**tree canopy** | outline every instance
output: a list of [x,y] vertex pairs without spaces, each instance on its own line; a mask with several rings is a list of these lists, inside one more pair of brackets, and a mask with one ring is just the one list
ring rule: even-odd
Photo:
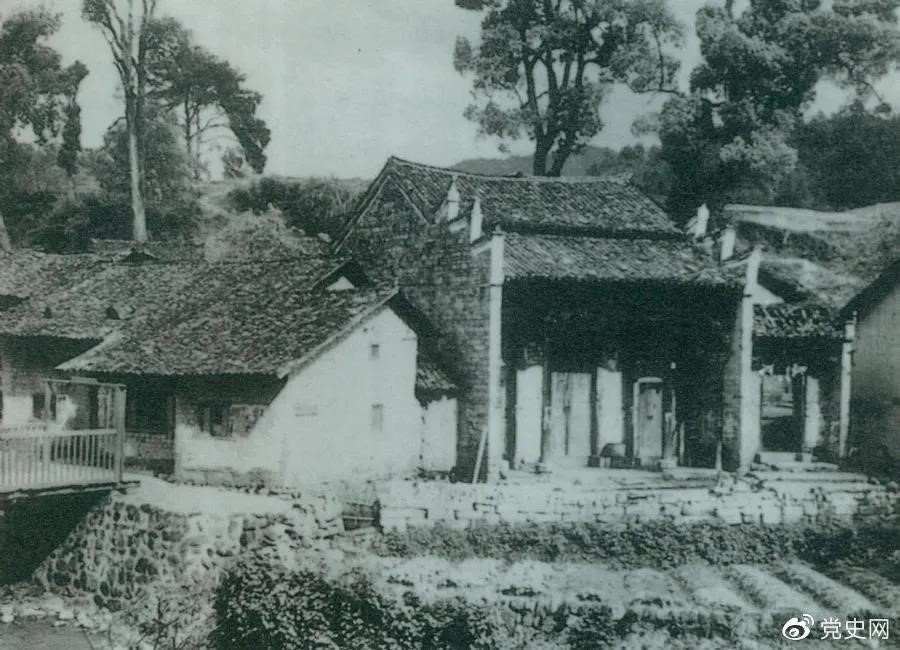
[[455,0],[460,8],[485,11],[479,45],[458,37],[453,61],[457,71],[472,76],[474,101],[466,111],[466,117],[478,124],[481,133],[507,139],[528,138],[534,142],[533,174],[559,176],[568,157],[582,149],[602,128],[601,103],[613,84],[624,84],[636,92],[673,90],[679,63],[670,50],[681,42],[682,29],[663,0]]
[[155,21],[151,28],[148,79],[151,98],[161,107],[175,115],[181,129],[186,149],[194,164],[195,174],[202,168],[202,156],[204,145],[227,134],[237,143],[246,162],[253,171],[260,174],[265,167],[266,157],[264,151],[270,140],[270,131],[263,120],[255,115],[263,96],[245,87],[247,77],[229,63],[193,42],[191,33],[172,18]]
[[697,13],[697,28],[703,60],[691,73],[690,93],[672,97],[662,109],[657,126],[662,144],[662,157],[670,164],[675,176],[669,202],[674,214],[685,218],[701,203],[717,204],[749,191],[759,199],[775,200],[799,158],[790,138],[814,98],[819,81],[830,80],[860,98],[877,98],[874,83],[897,64],[900,47],[896,13],[900,0],[751,0],[746,10],[733,16],[730,2],[724,7],[707,6]]

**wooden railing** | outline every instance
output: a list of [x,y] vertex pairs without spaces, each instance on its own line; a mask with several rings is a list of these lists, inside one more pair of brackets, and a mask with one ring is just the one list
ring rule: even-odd
[[123,435],[115,429],[106,429],[67,431],[54,431],[38,425],[7,429],[0,428],[0,492],[13,490],[49,488],[121,482],[123,462]]

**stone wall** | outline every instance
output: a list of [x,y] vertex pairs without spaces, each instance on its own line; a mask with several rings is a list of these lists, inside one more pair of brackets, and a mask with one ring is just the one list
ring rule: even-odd
[[403,530],[410,526],[433,526],[438,523],[451,528],[465,528],[475,524],[513,524],[535,522],[635,523],[664,520],[685,523],[716,519],[730,524],[752,523],[775,524],[816,521],[829,518],[862,519],[900,514],[900,496],[895,489],[856,480],[834,482],[801,480],[791,481],[728,478],[708,486],[674,485],[670,487],[598,487],[587,485],[553,483],[474,485],[428,482],[396,481],[382,486],[378,493],[381,527],[386,530]]
[[[66,594],[90,594],[98,606],[116,610],[141,597],[151,584],[168,580],[215,584],[232,559],[244,552],[267,547],[293,549],[343,532],[339,502],[323,497],[302,497],[296,493],[284,492],[273,496],[285,502],[285,508],[260,507],[257,514],[245,512],[231,514],[175,511],[145,503],[134,503],[127,495],[115,494],[106,498],[83,519],[65,540],[35,571],[34,579],[48,590]],[[236,492],[235,497],[247,497]]]

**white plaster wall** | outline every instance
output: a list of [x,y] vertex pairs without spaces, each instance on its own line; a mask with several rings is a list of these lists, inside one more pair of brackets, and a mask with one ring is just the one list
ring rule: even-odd
[[439,400],[430,402],[423,407],[423,429],[421,459],[421,464],[424,469],[436,471],[451,471],[456,464],[457,399],[444,397]]
[[[414,394],[416,371],[417,339],[415,333],[390,309],[386,308],[358,328],[344,340],[292,377],[267,413],[273,426],[283,433],[283,447],[279,450],[284,479],[287,484],[296,485],[340,478],[361,478],[413,472],[418,464],[421,447],[422,410]],[[372,407],[375,403],[383,406],[383,422],[380,432],[372,428]],[[379,346],[378,359],[372,358],[371,347],[374,343]],[[268,426],[261,421],[258,428]]]
[[895,286],[891,293],[887,296],[859,321],[857,328],[851,386],[852,395],[851,418],[851,445],[866,444],[884,444],[894,454],[900,456],[900,286]]
[[[289,423],[273,421],[271,411],[283,394],[277,396],[249,434],[245,435],[237,434],[230,438],[218,438],[201,431],[196,422],[195,410],[198,400],[198,396],[181,394],[175,397],[175,445],[176,475],[186,471],[226,469],[241,473],[260,470],[275,474],[280,473],[280,460],[284,432]],[[245,403],[252,403],[254,399],[240,400]]]
[[32,391],[25,391],[19,382],[15,381],[17,373],[22,373],[26,371],[14,350],[10,341],[0,339],[0,390],[2,390],[3,400],[2,419],[0,419],[0,425],[7,427],[19,426],[32,421]]

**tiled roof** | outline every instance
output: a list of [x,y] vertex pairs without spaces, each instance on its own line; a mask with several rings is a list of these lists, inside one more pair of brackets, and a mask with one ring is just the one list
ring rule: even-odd
[[416,392],[423,395],[436,394],[446,394],[454,392],[457,387],[436,361],[424,351],[420,351],[417,362]]
[[15,250],[11,252],[0,252],[0,296],[8,296],[23,299],[33,296],[41,296],[70,287],[95,273],[105,265],[100,257],[89,254],[65,255],[43,253],[31,250]]
[[117,260],[126,257],[134,251],[139,251],[157,259],[165,261],[181,261],[200,260],[203,255],[203,247],[200,243],[182,240],[174,241],[152,241],[139,244],[131,240],[105,239],[92,238],[89,243],[89,248],[92,253],[104,259]]
[[843,335],[837,324],[835,311],[823,305],[778,303],[767,305],[754,305],[754,337],[761,338],[796,339],[801,338],[826,338],[839,339]]
[[[493,176],[467,173],[415,163],[391,157],[379,177],[396,183],[426,218],[432,218],[438,213],[455,178],[460,196],[460,215],[468,217],[476,196],[480,199],[486,230],[498,225],[507,230],[551,232],[585,232],[615,236],[674,237],[681,233],[665,212],[641,191],[625,179],[601,177],[562,178]],[[353,213],[359,214],[375,194],[376,181],[357,203]]]
[[267,303],[253,296],[236,294],[228,300],[210,305],[205,309],[167,327],[150,319],[124,331],[121,335],[61,365],[61,370],[121,374],[184,375],[283,374],[286,366],[315,354],[318,349],[385,305],[393,294],[373,290],[335,291],[286,291]]
[[900,283],[900,258],[897,258],[873,281],[852,298],[841,310],[841,314],[850,317],[855,311],[859,318],[864,318],[875,304],[876,305]]
[[706,257],[705,253],[686,242],[678,241],[598,238],[506,233],[504,249],[504,272],[507,279],[558,279],[603,282],[651,282],[730,287],[741,287],[741,281]]

